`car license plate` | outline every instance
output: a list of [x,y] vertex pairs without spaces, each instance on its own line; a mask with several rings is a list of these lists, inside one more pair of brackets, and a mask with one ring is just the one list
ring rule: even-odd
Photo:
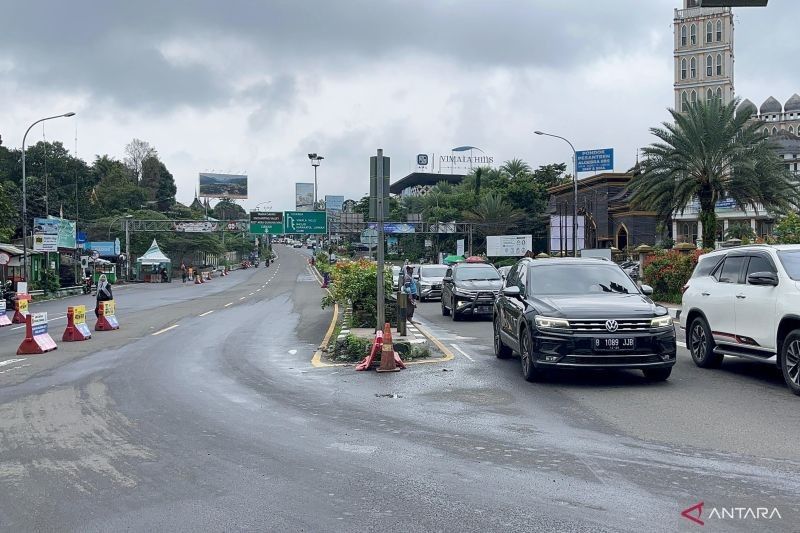
[[596,350],[608,351],[627,350],[631,350],[635,349],[635,338],[596,338],[594,341],[594,346]]
[[481,313],[489,313],[492,311],[492,307],[490,306],[479,306],[478,308],[478,312]]

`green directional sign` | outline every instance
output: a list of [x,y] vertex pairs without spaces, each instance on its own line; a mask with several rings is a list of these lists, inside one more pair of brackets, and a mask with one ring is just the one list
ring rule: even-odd
[[284,214],[284,225],[285,233],[290,234],[320,234],[327,233],[327,217],[325,211],[286,211]]
[[250,213],[249,230],[250,234],[267,234],[278,235],[284,233],[283,216],[283,212],[259,212],[255,211]]

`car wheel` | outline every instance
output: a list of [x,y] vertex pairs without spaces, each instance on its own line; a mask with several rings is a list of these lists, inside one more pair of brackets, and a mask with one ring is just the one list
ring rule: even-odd
[[442,300],[441,303],[441,310],[442,316],[449,316],[450,314],[450,309],[447,308],[444,303],[444,300]]
[[453,321],[459,321],[462,317],[457,313],[455,299],[453,299],[455,298],[451,299],[451,308],[450,306],[451,316]]
[[705,320],[701,317],[697,317],[692,322],[687,335],[687,345],[693,360],[698,367],[705,368],[719,368],[723,360],[724,355],[714,353],[714,343],[710,328]]
[[785,382],[790,390],[796,395],[800,395],[800,330],[793,330],[787,337],[784,342],[781,352],[781,367]]
[[541,372],[535,368],[533,361],[534,356],[532,340],[527,329],[523,329],[520,334],[520,344],[521,342],[520,358],[522,373],[527,382],[537,382],[541,377]]
[[506,359],[510,357],[512,353],[512,350],[502,342],[501,334],[500,332],[501,330],[498,317],[495,317],[494,322],[494,351],[497,358],[502,359]]
[[671,367],[667,368],[663,368],[643,369],[643,373],[646,379],[654,382],[667,380],[670,377],[672,369]]

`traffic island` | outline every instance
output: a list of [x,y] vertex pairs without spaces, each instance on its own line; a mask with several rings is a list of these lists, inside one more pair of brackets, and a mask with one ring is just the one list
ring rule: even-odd
[[[368,356],[375,338],[375,331],[371,328],[355,328],[342,331],[336,338],[332,339],[324,358],[331,363],[356,363]],[[403,336],[393,332],[392,339],[394,349],[403,361],[410,362],[443,356],[428,341],[423,335],[417,336],[413,333],[415,329],[408,328],[407,335]]]

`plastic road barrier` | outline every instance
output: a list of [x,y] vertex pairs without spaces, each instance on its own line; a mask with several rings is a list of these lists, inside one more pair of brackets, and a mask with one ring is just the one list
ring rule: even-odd
[[24,299],[20,300],[15,300],[15,313],[12,322],[15,324],[22,324],[26,323],[26,318],[29,314],[28,307],[28,300]]
[[48,333],[48,327],[47,312],[28,314],[26,317],[26,333],[25,338],[17,350],[17,355],[41,354],[47,352],[57,349],[57,345]]
[[77,306],[69,306],[67,312],[67,317],[68,321],[67,326],[62,337],[62,341],[83,341],[91,338],[91,333],[86,322],[86,308],[84,304]]
[[11,320],[7,317],[6,300],[0,300],[0,327],[8,326],[12,324]]
[[99,314],[95,328],[96,331],[107,331],[119,329],[119,325],[115,315],[115,304],[114,300],[99,302]]

